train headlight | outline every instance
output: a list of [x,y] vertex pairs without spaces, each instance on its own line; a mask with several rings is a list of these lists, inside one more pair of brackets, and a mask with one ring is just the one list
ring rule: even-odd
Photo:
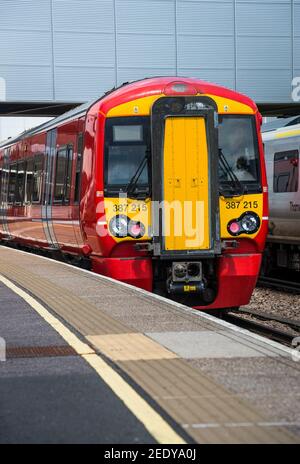
[[145,234],[145,227],[141,222],[137,221],[132,221],[132,219],[129,223],[128,228],[128,232],[131,237],[136,238],[140,238],[144,236]]
[[168,96],[171,95],[177,95],[175,94],[184,95],[197,95],[198,91],[193,85],[187,82],[181,81],[173,81],[166,86],[164,90],[164,94]]
[[246,212],[237,219],[233,219],[228,223],[227,228],[228,232],[233,236],[237,236],[241,234],[251,234],[256,233],[260,226],[260,218],[256,213],[252,212]]
[[119,238],[125,237],[128,236],[128,229],[129,219],[127,216],[123,215],[118,215],[113,217],[110,221],[109,225],[109,229],[112,234],[113,235]]
[[260,224],[260,220],[259,216],[255,213],[249,212],[250,213],[246,213],[241,217],[240,221],[241,227],[243,233],[251,234],[255,233],[258,229]]

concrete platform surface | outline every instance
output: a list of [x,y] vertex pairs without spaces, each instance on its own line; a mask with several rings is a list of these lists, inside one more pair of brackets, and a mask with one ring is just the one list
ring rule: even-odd
[[[286,348],[212,317],[157,296],[65,264],[5,247],[0,247],[0,274],[30,295],[94,351],[128,382],[183,440],[201,443],[296,443],[300,441],[300,364],[292,359],[292,351]],[[54,329],[36,315],[24,302],[2,285],[0,289],[0,335],[16,346],[37,346],[60,345],[64,343]],[[86,400],[90,402],[90,395],[100,407],[109,391],[94,388],[93,374],[82,358],[67,355],[60,358],[16,359],[0,364],[0,376],[23,377],[28,369],[36,379],[38,389],[38,364],[41,370],[50,369],[47,375],[54,383],[61,374],[60,363],[66,371],[71,370],[79,383],[91,378]],[[159,440],[150,432],[127,411],[136,434],[117,435],[117,439],[128,439],[128,442]],[[111,396],[112,410],[127,420],[118,398]],[[70,401],[71,391],[68,396],[58,390],[55,396],[59,404]],[[7,388],[13,397],[19,387],[8,381]],[[91,434],[92,439],[101,440],[101,427],[99,435]],[[23,363],[24,369],[13,368],[18,363]],[[48,397],[43,404],[54,401]],[[25,410],[21,419],[26,420]]]

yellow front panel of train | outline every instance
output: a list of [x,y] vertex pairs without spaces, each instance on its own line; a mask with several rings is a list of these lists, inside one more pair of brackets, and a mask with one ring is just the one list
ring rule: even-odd
[[209,192],[209,181],[208,152],[205,119],[201,117],[168,117],[165,122],[165,129],[163,155],[163,190],[164,194],[163,221],[163,230],[165,249],[174,251],[201,250],[210,248]]

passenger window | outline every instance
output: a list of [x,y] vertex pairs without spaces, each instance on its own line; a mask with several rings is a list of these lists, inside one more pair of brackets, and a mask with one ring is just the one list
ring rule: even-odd
[[16,200],[15,198],[16,203],[23,205],[24,197],[25,177],[25,162],[20,162],[22,163],[18,163],[17,181],[16,190]]
[[32,202],[36,203],[40,203],[41,202],[42,190],[42,179],[43,163],[43,159],[41,155],[38,155],[34,160],[33,182],[32,195]]
[[33,170],[34,167],[33,160],[28,160],[27,162],[26,177],[25,186],[26,184],[25,193],[25,204],[29,204],[32,202],[32,198]]
[[67,162],[67,148],[64,148],[57,151],[56,164],[55,190],[54,193],[54,201],[58,202],[62,202],[64,198],[65,181]]
[[70,199],[71,184],[72,176],[73,146],[67,146],[62,148],[57,151],[56,166],[55,188],[54,191],[54,201],[61,203],[69,203]]
[[274,171],[273,188],[274,192],[294,192],[298,191],[299,165],[299,154],[298,150],[290,150],[286,151],[278,152],[274,154]]
[[65,203],[69,203],[70,201],[71,184],[72,180],[72,175],[73,155],[73,147],[71,146],[69,146],[67,152],[67,165],[66,184],[66,188],[64,200]]
[[81,132],[78,136],[77,147],[77,158],[76,163],[75,182],[75,186],[74,203],[79,203],[80,194],[81,180],[82,163],[83,153],[83,135]]
[[13,204],[15,200],[16,183],[17,175],[17,166],[18,165],[14,164],[10,166],[9,178],[8,197],[8,202],[9,204]]

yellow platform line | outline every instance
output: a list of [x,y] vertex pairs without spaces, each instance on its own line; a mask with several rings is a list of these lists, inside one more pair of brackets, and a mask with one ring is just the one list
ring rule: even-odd
[[91,347],[83,342],[69,329],[34,298],[18,287],[5,277],[0,274],[0,281],[8,288],[20,297],[34,309],[52,328],[58,332],[61,336],[94,370],[131,412],[144,426],[157,442],[161,444],[186,444],[182,437],[176,433],[170,425],[108,364],[99,356],[95,352]]

